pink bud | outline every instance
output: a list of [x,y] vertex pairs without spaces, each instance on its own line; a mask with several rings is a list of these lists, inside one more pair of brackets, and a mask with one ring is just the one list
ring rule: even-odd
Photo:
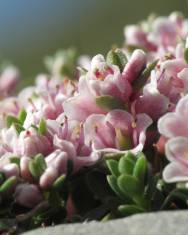
[[4,173],[7,179],[8,178],[12,176],[19,176],[19,168],[17,164],[13,163],[8,163],[10,164],[5,165],[0,171]]
[[24,183],[17,186],[15,192],[15,201],[21,205],[26,207],[31,208],[35,206],[42,201],[42,195],[39,189],[36,185]]
[[68,155],[67,153],[62,151],[58,149],[59,150],[56,150],[45,158],[46,162],[48,167],[50,167],[50,166],[54,168],[58,171],[59,174],[63,174],[64,172],[66,175],[67,167]]
[[52,149],[51,143],[50,142],[46,136],[40,135],[37,132],[34,128],[30,128],[30,129],[21,132],[17,142],[17,144],[15,144],[14,149],[15,153],[19,155],[32,157],[39,153],[43,154],[44,155],[48,154]]
[[29,161],[32,160],[28,157],[22,157],[20,161],[20,170],[22,178],[28,181],[32,182],[33,179],[30,173],[29,168]]
[[138,49],[134,51],[129,61],[125,67],[122,74],[123,79],[127,80],[131,83],[139,76],[142,71],[146,66],[146,55],[143,50]]
[[46,189],[50,187],[56,179],[58,176],[58,172],[55,168],[51,167],[47,168],[46,170],[40,178],[40,182],[39,183],[41,188]]

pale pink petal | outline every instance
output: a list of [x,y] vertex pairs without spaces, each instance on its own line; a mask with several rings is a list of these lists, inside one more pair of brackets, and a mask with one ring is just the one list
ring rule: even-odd
[[165,168],[163,172],[163,178],[165,182],[170,183],[185,181],[188,181],[188,168],[183,166],[183,165],[176,162],[171,162],[173,163],[168,164]]
[[178,76],[181,80],[182,79],[184,86],[184,92],[188,92],[188,68],[183,69],[180,73],[179,71]]
[[146,114],[140,114],[136,115],[136,120],[137,118],[136,125],[136,129],[139,136],[141,134],[139,133],[145,132],[148,127],[152,124],[152,119]]
[[116,109],[117,110],[113,110],[107,114],[106,118],[106,122],[107,121],[115,128],[121,129],[125,135],[130,135],[132,132],[132,123],[133,119],[131,114],[127,112],[122,110]]
[[166,112],[168,108],[169,102],[168,98],[158,92],[154,93],[148,93],[141,96],[136,100],[136,103],[135,108],[137,113],[145,113],[149,115],[153,120],[157,120],[160,117]]
[[158,129],[160,133],[166,137],[170,138],[178,136],[183,136],[188,137],[188,127],[186,123],[183,118],[183,116],[178,115],[175,113],[168,113],[159,119],[158,124]]
[[80,156],[76,158],[76,162],[74,166],[74,172],[78,171],[78,170],[83,168],[84,167],[92,166],[94,164],[99,160],[101,156],[100,155],[100,154],[93,152],[88,156],[82,156],[82,157]]
[[105,117],[105,115],[99,114],[93,114],[87,118],[84,124],[84,128],[85,140],[86,145],[90,145],[92,143],[94,144],[95,148],[101,148],[110,147],[114,146],[114,133],[111,127],[107,125]]
[[104,111],[99,108],[95,102],[95,100],[90,96],[81,95],[77,95],[77,96],[67,99],[63,104],[63,108],[65,113],[68,118],[75,120],[81,121],[85,121],[88,116],[93,113],[104,113]]
[[182,117],[187,120],[188,118],[188,95],[187,95],[181,99],[178,103],[176,109],[176,113],[180,115]]
[[175,78],[176,78],[178,73],[185,68],[188,67],[188,66],[183,59],[175,59],[173,60],[168,60],[162,63],[162,69],[164,69],[166,74],[169,76],[171,76]]
[[64,140],[60,139],[56,134],[54,137],[53,143],[55,148],[59,149],[67,153],[70,159],[74,160],[76,156],[76,151],[74,146],[73,143],[72,143],[69,141]]
[[169,161],[177,162],[183,165],[188,168],[188,138],[182,137],[177,137],[169,140],[168,141],[165,147],[166,157],[167,157]]

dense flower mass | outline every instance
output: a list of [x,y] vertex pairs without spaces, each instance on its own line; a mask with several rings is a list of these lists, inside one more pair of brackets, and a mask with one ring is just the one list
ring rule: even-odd
[[[138,25],[125,26],[125,44],[121,49],[115,48],[109,51],[106,57],[100,54],[90,58],[86,56],[79,57],[73,49],[58,52],[54,57],[48,57],[45,62],[49,70],[49,74],[41,74],[36,77],[35,85],[25,88],[15,95],[15,89],[20,77],[18,70],[12,66],[4,69],[0,74],[0,89],[1,93],[0,110],[0,184],[0,192],[4,199],[10,192],[15,203],[26,208],[33,208],[48,199],[51,200],[51,194],[60,183],[70,178],[71,183],[67,184],[68,190],[64,200],[68,218],[77,211],[74,202],[74,187],[70,186],[75,176],[84,171],[98,167],[105,168],[104,160],[110,156],[116,159],[106,163],[113,175],[107,177],[108,182],[117,195],[121,198],[126,196],[126,201],[136,203],[136,210],[141,211],[153,210],[144,197],[144,192],[137,190],[135,194],[122,186],[127,180],[140,187],[138,182],[143,178],[142,172],[146,171],[146,160],[140,152],[145,152],[150,169],[148,175],[158,173],[163,176],[163,183],[180,182],[188,182],[188,97],[187,93],[188,89],[188,21],[179,13],[173,13],[168,17],[152,17]],[[118,161],[120,156],[129,156]],[[161,167],[156,167],[156,157],[158,162]]]

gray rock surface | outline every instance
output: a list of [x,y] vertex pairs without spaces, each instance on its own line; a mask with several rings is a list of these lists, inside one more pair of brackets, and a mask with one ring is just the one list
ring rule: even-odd
[[60,225],[52,227],[39,229],[24,233],[24,235],[184,235],[188,234],[188,211],[177,211],[175,212],[165,212],[144,214],[140,214],[132,216],[127,218],[115,220],[107,222],[91,222],[82,224],[78,224]]

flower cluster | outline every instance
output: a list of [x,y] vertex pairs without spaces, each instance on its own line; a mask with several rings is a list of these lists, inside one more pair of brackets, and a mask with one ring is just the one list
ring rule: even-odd
[[[130,190],[129,197],[134,193],[134,202],[140,211],[151,208],[144,197],[145,181],[138,178],[142,175],[141,169],[143,168],[145,176],[148,169],[152,172],[158,171],[153,164],[153,159],[150,155],[150,169],[147,165],[147,159],[144,155],[139,161],[135,156],[140,156],[141,151],[147,153],[155,148],[157,154],[164,153],[164,144],[166,156],[170,163],[165,166],[163,173],[164,182],[175,182],[188,181],[188,129],[186,121],[188,114],[188,63],[188,22],[180,13],[174,13],[167,17],[152,17],[138,25],[133,25],[125,27],[125,44],[123,48],[115,48],[109,51],[105,58],[101,53],[91,58],[84,56],[80,57],[71,49],[59,52],[53,57],[48,57],[45,62],[49,70],[49,74],[41,74],[36,77],[35,85],[24,88],[16,96],[13,92],[20,76],[18,71],[13,67],[8,67],[0,73],[0,89],[1,93],[0,114],[0,192],[5,199],[10,191],[15,203],[27,208],[32,208],[46,199],[46,194],[67,177],[73,177],[81,171],[87,169],[91,169],[98,164],[104,165],[104,159],[110,155],[114,157],[128,154],[129,158],[123,157],[119,164],[113,160],[107,163],[113,176],[108,178],[114,191],[119,195],[119,189],[126,196],[127,180],[136,185],[142,182],[142,188],[140,197]],[[71,194],[68,190],[66,206],[68,215],[75,211]],[[134,159],[134,163],[131,168],[131,159]],[[114,186],[117,180],[119,182],[118,187]]]

